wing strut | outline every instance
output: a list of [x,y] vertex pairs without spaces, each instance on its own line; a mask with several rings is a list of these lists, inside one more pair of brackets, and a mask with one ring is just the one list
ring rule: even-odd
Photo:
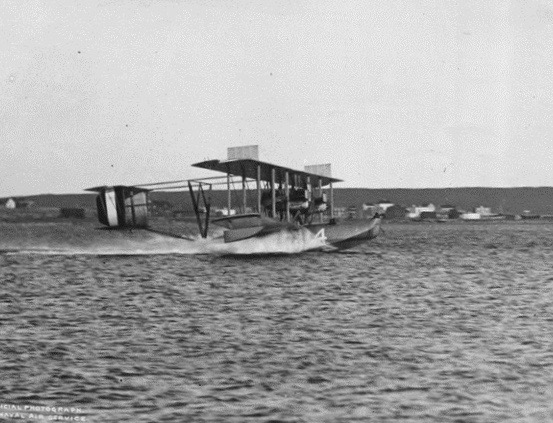
[[[199,181],[193,181],[198,184],[197,194],[195,193],[193,188],[192,181],[188,181],[188,185],[191,197],[193,207],[196,217],[200,233],[203,238],[207,238],[208,229],[210,213],[211,199],[210,193],[211,193],[212,186],[211,184]],[[209,194],[206,199],[205,191],[203,185],[209,185]],[[203,222],[201,216],[204,212],[205,209],[205,222]]]

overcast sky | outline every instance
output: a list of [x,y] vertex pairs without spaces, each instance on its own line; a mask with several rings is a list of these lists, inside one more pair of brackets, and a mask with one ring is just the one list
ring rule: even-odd
[[525,186],[553,186],[553,7],[549,1],[471,1],[173,0],[64,0],[50,1],[0,0],[0,141],[0,196],[76,192],[95,184],[138,183],[195,177],[207,173],[189,165],[205,159],[225,159],[228,146],[260,144],[260,159],[299,169],[306,164],[332,163],[333,176],[346,180],[338,186],[380,188],[394,187]]

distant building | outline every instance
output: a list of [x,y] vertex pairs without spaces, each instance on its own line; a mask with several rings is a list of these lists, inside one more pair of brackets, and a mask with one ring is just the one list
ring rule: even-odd
[[490,207],[479,206],[481,207],[477,207],[471,212],[462,213],[459,217],[463,220],[501,220],[506,219],[506,216],[498,214],[493,213]]
[[225,207],[225,208],[216,209],[215,211],[215,215],[218,216],[231,216],[236,215],[236,210],[231,208],[229,211],[229,209]]
[[364,203],[362,206],[362,217],[365,218],[372,218],[376,213],[379,209],[379,205],[374,204],[370,203]]
[[461,213],[455,208],[449,210],[448,214],[448,218],[451,219],[458,219]]
[[364,203],[362,206],[362,218],[371,218],[377,213],[386,214],[388,209],[396,205],[388,200],[384,200],[380,199],[377,204],[369,203]]
[[385,199],[380,199],[377,205],[381,210],[382,212],[386,213],[387,209],[395,205],[395,204]]
[[446,205],[441,205],[439,209],[436,212],[436,217],[439,219],[456,219],[458,218],[460,214],[459,212],[454,205],[444,204]]
[[479,220],[481,219],[481,215],[479,213],[471,212],[465,212],[460,215],[460,218],[463,220]]
[[530,219],[539,219],[541,215],[533,213],[529,210],[524,210],[520,216],[522,220],[523,219],[527,220]]
[[421,220],[428,219],[436,219],[437,217],[437,213],[434,211],[422,211],[421,213],[420,211],[419,217]]
[[440,206],[440,211],[443,213],[447,213],[454,209],[456,209],[456,206],[448,204],[445,204]]
[[407,216],[408,212],[408,210],[404,207],[400,205],[394,205],[387,208],[385,214],[385,218],[388,219],[403,219]]
[[408,210],[408,218],[416,220],[422,218],[421,214],[424,213],[426,214],[423,216],[428,216],[428,213],[434,213],[434,217],[435,217],[436,207],[432,204],[430,202],[430,204],[419,206],[414,205],[410,208]]
[[475,208],[474,212],[479,214],[482,216],[492,215],[493,214],[490,207],[487,207],[481,206],[476,208]]
[[11,198],[7,200],[5,204],[5,207],[9,209],[15,209],[16,207],[16,201],[12,198]]

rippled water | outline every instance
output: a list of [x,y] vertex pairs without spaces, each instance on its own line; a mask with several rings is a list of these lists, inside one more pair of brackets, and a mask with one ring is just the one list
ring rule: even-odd
[[49,255],[14,251],[1,253],[0,318],[0,403],[18,406],[80,407],[89,422],[350,422],[354,421],[497,422],[553,422],[553,224],[516,222],[493,224],[386,224],[384,236],[349,253],[308,253],[292,256],[266,257],[223,257],[200,255]]

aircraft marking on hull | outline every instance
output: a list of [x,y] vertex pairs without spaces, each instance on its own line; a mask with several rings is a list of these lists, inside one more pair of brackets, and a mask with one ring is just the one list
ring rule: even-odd
[[327,237],[325,235],[325,230],[326,229],[322,228],[315,234],[315,239],[319,241],[323,246],[327,244],[326,239],[327,241]]

